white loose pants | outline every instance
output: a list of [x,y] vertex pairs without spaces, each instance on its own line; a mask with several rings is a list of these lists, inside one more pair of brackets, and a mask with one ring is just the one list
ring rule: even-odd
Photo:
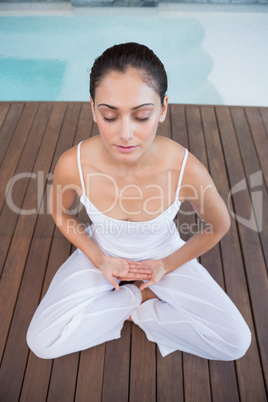
[[250,345],[251,334],[247,325],[238,310],[226,294],[197,260],[193,260],[164,276],[158,284],[150,288],[161,300],[155,298],[142,303],[142,295],[138,288],[131,284],[123,285],[117,293],[101,273],[81,251],[76,250],[60,268],[53,279],[47,292],[37,309],[28,330],[27,341],[30,348],[37,356],[46,359],[54,358],[89,348],[107,341],[119,338],[125,321],[131,315],[132,319],[145,333],[149,341],[157,343],[163,357],[176,350],[187,352],[204,358],[218,360],[234,360],[243,356]]

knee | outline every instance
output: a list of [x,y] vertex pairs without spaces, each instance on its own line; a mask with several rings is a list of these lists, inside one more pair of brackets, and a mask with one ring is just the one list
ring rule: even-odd
[[233,329],[232,330],[232,334],[231,338],[228,343],[229,343],[229,348],[227,348],[227,353],[225,354],[225,358],[222,360],[231,361],[239,359],[244,356],[248,349],[251,343],[251,333],[249,328],[243,319],[243,322],[239,325],[235,325]]
[[52,359],[56,357],[53,353],[51,349],[46,341],[45,337],[41,336],[30,326],[27,332],[26,339],[29,349],[38,357],[44,359]]

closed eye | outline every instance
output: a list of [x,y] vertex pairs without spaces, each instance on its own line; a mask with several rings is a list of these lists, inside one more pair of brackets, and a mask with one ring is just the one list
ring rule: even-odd
[[109,118],[103,117],[105,121],[110,123],[113,122],[117,119],[117,117],[113,118]]
[[149,117],[143,118],[139,118],[135,117],[135,120],[139,122],[144,123],[148,121],[149,121]]
[[[143,118],[134,117],[134,120],[141,123],[145,123],[145,122],[149,121],[149,117]],[[117,118],[118,117],[111,118],[103,117],[103,118],[106,122],[110,123],[114,122]]]

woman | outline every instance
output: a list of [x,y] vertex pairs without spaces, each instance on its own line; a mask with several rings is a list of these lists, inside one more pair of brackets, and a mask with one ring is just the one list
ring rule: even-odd
[[[90,77],[90,89],[92,113],[99,130],[99,135],[88,139],[64,153],[60,158],[55,169],[51,202],[51,214],[60,230],[77,248],[56,274],[30,325],[27,336],[28,345],[38,357],[53,358],[88,348],[119,337],[125,320],[131,320],[143,329],[149,341],[157,343],[163,357],[177,349],[209,359],[226,360],[238,359],[243,356],[249,346],[251,337],[248,327],[233,303],[196,259],[215,245],[229,229],[230,221],[226,206],[218,193],[210,176],[202,164],[182,146],[167,138],[156,136],[158,124],[165,119],[168,105],[166,72],[162,63],[152,51],[145,46],[133,43],[126,43],[109,48],[94,62]],[[180,237],[173,220],[184,200],[189,200],[197,213],[204,221],[208,229],[196,234],[185,243]],[[93,223],[87,230],[69,211],[77,194]]]

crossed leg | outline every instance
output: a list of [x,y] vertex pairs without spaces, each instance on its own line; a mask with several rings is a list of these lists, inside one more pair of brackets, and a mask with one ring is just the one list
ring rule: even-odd
[[161,354],[164,356],[176,350],[180,350],[213,360],[234,360],[243,356],[250,345],[251,337],[250,330],[238,310],[226,294],[197,260],[193,260],[164,276],[158,284],[150,287],[151,291],[158,297],[146,301],[138,306],[131,315],[133,322],[142,328],[149,340],[158,344]]
[[96,345],[119,337],[125,321],[131,316],[132,320],[144,330],[148,339],[157,343],[163,356],[176,350],[188,352],[208,359],[233,360],[242,356],[249,346],[251,338],[250,332],[243,318],[227,295],[200,264],[195,259],[163,277],[161,281],[142,293],[135,284],[126,284],[117,292],[83,253],[76,251],[60,268],[53,279],[47,293],[36,310],[27,333],[27,341],[29,346],[37,356],[44,358],[53,358],[89,348]]
[[79,251],[75,251],[56,273],[46,294],[37,309],[30,324],[27,335],[27,341],[30,348],[36,355],[42,358],[54,358],[91,347],[113,339],[119,338],[125,321],[140,304],[142,299],[141,293],[137,287],[131,284],[120,287],[119,291],[115,291],[113,287],[104,277],[100,270],[96,268],[84,254]]

